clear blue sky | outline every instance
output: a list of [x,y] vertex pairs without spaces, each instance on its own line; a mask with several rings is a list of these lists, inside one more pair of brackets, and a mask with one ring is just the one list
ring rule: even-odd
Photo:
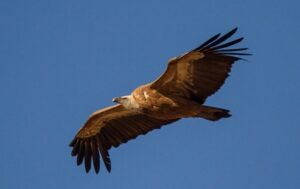
[[[300,65],[299,61],[300,23],[299,1],[254,0],[250,1],[227,0],[197,1],[172,1],[101,1],[95,0],[89,1],[53,0],[49,1],[27,0],[0,0],[0,82],[1,86],[0,99],[1,104],[0,113],[0,188],[9,189],[98,188],[151,189],[155,188],[170,189],[185,188],[194,189],[300,189],[300,127],[299,123],[300,105]],[[111,99],[117,96],[126,95],[137,86],[151,81],[160,75],[165,68],[168,59],[190,50],[218,32],[226,32],[236,26],[240,27],[237,36],[245,36],[242,47],[249,47],[254,56],[247,58],[249,62],[241,61],[234,66],[232,74],[222,89],[208,100],[207,104],[230,109],[233,114],[232,118],[213,123],[200,119],[186,119],[137,139],[110,151],[112,162],[112,171],[109,175],[103,168],[99,175],[85,173],[83,166],[77,167],[74,159],[70,155],[68,144],[90,113],[96,110],[112,104]]]

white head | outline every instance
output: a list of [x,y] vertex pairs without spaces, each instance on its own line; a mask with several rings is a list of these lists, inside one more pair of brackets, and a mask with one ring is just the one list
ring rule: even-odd
[[131,95],[127,95],[129,96],[123,96],[115,98],[112,99],[113,102],[121,104],[126,108],[128,109],[132,109],[139,108],[139,106]]
[[117,97],[112,99],[113,102],[125,105],[126,103],[127,105],[130,101],[130,100],[129,96],[120,96],[122,97]]

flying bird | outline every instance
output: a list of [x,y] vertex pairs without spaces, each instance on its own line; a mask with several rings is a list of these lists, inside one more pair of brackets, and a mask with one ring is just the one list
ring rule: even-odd
[[72,156],[77,156],[77,166],[84,162],[86,172],[90,172],[92,161],[97,174],[100,169],[100,160],[101,157],[108,172],[111,172],[111,160],[108,152],[111,147],[116,147],[140,135],[144,135],[150,131],[156,129],[184,118],[192,117],[201,118],[212,121],[216,121],[231,116],[229,110],[221,108],[203,105],[206,99],[217,91],[222,86],[229,74],[233,63],[241,58],[238,56],[251,55],[243,52],[249,48],[227,48],[242,41],[244,38],[238,38],[225,43],[237,30],[237,27],[224,35],[218,34],[212,37],[198,47],[180,56],[170,59],[166,71],[159,78],[152,82],[138,87],[129,95],[113,98],[113,102],[118,104],[96,111],[91,115],[70,144],[72,148]]

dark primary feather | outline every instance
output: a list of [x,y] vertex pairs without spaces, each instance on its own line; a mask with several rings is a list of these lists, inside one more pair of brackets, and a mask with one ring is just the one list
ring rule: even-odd
[[85,162],[85,166],[86,172],[90,172],[89,171],[91,167],[91,154],[92,156],[91,149],[90,140],[86,140],[85,143],[85,158],[84,156]]
[[224,44],[214,47],[213,47],[210,49],[214,51],[215,50],[216,50],[228,47],[238,43],[242,41],[243,40],[242,36],[241,38],[239,38],[230,42]]
[[237,48],[235,49],[225,49],[218,51],[221,52],[226,52],[231,51],[229,52],[237,51],[241,51],[248,50],[248,48]]
[[100,132],[100,134],[96,136],[96,137],[98,148],[102,157],[106,168],[109,173],[111,170],[111,164],[110,157],[108,151],[108,144],[105,143],[105,141],[103,141],[103,136],[101,137],[102,134]]
[[222,53],[225,55],[251,55],[253,54],[247,53]]
[[94,136],[91,140],[92,154],[93,161],[95,172],[98,173],[100,169],[100,159],[99,152],[97,146],[97,142]]
[[84,141],[79,141],[80,145],[79,147],[79,151],[77,157],[77,165],[80,165],[82,163],[84,155]]
[[77,140],[76,139],[74,144],[69,144],[74,146],[71,154],[72,156],[76,156],[78,153],[80,145],[80,142]]
[[229,32],[221,37],[210,44],[204,47],[204,49],[208,49],[222,43],[224,41],[231,37],[237,30],[237,28],[235,28]]
[[198,47],[191,51],[198,51],[205,47],[207,45],[216,40],[221,34],[220,33],[212,37]]

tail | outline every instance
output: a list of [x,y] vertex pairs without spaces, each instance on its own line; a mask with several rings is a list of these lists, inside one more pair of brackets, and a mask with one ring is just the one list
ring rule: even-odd
[[222,118],[226,118],[231,117],[231,113],[230,115],[229,110],[214,107],[206,106],[202,105],[204,106],[201,106],[199,114],[196,116],[212,121],[216,121]]

